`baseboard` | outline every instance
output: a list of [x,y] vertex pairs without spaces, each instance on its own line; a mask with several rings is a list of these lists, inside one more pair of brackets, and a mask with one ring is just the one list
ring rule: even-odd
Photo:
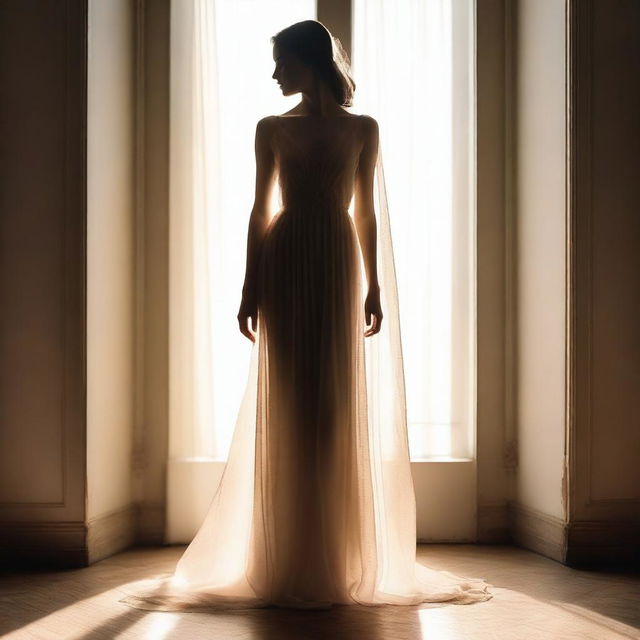
[[508,514],[508,506],[506,502],[500,503],[489,503],[477,506],[477,542],[483,544],[509,544],[512,540]]
[[142,546],[156,546],[166,544],[166,509],[163,504],[145,503],[137,504],[136,517],[136,529],[135,544]]
[[57,568],[75,568],[87,566],[88,556],[86,543],[87,535],[87,527],[83,521],[16,522],[7,521],[0,523],[0,563],[3,567],[20,568],[42,567]]
[[534,551],[564,564],[566,560],[567,546],[567,525],[563,520],[515,502],[509,502],[508,506],[509,520],[513,544]]
[[0,522],[0,565],[9,568],[18,567],[63,569],[84,567],[137,544],[164,545],[164,508],[152,505],[130,505],[94,518],[86,523],[82,521],[14,522],[10,521]]
[[92,564],[117,552],[132,546],[135,540],[136,508],[133,503],[122,508],[99,516],[88,521],[87,526],[87,537],[88,563]]
[[570,524],[567,529],[568,540],[566,564],[573,567],[611,567],[632,568],[637,570],[640,566],[640,522],[636,521],[623,522],[609,521],[584,521]]

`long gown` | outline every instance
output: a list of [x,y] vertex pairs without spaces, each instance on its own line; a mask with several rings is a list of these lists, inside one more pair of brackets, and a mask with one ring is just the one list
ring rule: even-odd
[[122,602],[141,609],[196,611],[243,607],[327,608],[334,604],[397,605],[478,602],[492,598],[487,581],[425,567],[416,562],[416,524],[414,491],[410,468],[396,279],[380,146],[375,169],[374,200],[377,216],[377,257],[383,316],[381,332],[364,338],[365,270],[355,225],[349,211],[360,149],[353,136],[362,136],[364,116],[348,115],[329,136],[322,123],[302,136],[298,117],[275,116],[272,141],[280,184],[280,207],[268,226],[261,251],[258,292],[258,332],[252,348],[249,374],[223,476],[199,530],[171,574],[124,585]]

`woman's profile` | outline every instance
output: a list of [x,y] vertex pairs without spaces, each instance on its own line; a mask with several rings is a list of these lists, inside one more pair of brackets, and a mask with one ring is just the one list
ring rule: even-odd
[[[350,113],[355,87],[344,50],[321,22],[305,19],[273,35],[274,78],[284,95],[302,94],[301,102],[288,112],[259,119],[255,134],[256,174],[255,197],[248,228],[246,272],[237,319],[240,331],[253,342],[251,367],[224,474],[204,520],[170,576],[136,584],[121,601],[139,608],[163,610],[202,610],[235,607],[325,608],[337,604],[473,603],[491,598],[486,581],[423,567],[416,562],[415,498],[410,470],[395,271],[380,152],[378,123],[371,115]],[[280,207],[273,216],[269,204],[274,187],[280,191]]]

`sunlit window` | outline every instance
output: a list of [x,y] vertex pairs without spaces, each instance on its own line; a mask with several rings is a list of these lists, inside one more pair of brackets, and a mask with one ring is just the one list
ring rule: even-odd
[[248,339],[240,334],[236,320],[245,270],[247,225],[254,195],[255,173],[254,138],[256,122],[263,116],[285,112],[299,102],[300,95],[283,96],[272,76],[274,69],[270,37],[286,26],[298,21],[316,18],[315,0],[215,0],[215,13],[218,87],[216,91],[219,111],[220,194],[217,202],[221,215],[209,216],[216,229],[211,241],[219,253],[208,258],[214,264],[210,267],[212,294],[210,299],[215,301],[216,308],[211,310],[214,325],[212,351],[213,383],[212,428],[202,435],[203,441],[199,448],[205,456],[226,459],[247,375],[251,344]]
[[[352,0],[352,65],[357,86],[353,112],[374,114],[380,127],[398,282],[411,456],[413,460],[473,456],[475,324],[473,295],[475,277],[473,175],[473,19],[472,0]],[[216,70],[217,88],[210,108],[219,110],[215,152],[220,154],[219,175],[211,177],[212,204],[221,215],[210,216],[209,243],[216,250],[199,258],[207,261],[209,299],[215,301],[215,308],[207,311],[213,325],[210,363],[211,375],[202,376],[213,387],[197,391],[200,398],[207,398],[199,423],[212,426],[200,431],[196,450],[206,457],[226,459],[246,379],[251,343],[239,333],[236,320],[245,267],[247,223],[254,195],[255,163],[253,143],[256,121],[266,115],[284,112],[296,104],[301,96],[283,97],[271,76],[274,68],[270,36],[295,21],[317,18],[314,0],[285,0],[262,2],[251,0],[215,0]]]
[[356,85],[355,112],[373,114],[379,121],[397,273],[406,386],[411,459],[446,457],[473,456],[474,358],[474,218],[472,156],[474,135],[472,42],[473,34],[472,0],[403,0],[392,3],[381,0],[353,0],[353,39],[352,64]]

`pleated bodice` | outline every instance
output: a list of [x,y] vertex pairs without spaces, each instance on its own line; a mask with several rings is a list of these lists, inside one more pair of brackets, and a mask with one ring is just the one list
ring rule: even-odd
[[307,117],[277,117],[272,142],[277,167],[282,209],[309,213],[323,211],[347,210],[352,198],[359,151],[358,138],[360,131],[360,120],[358,116],[343,116],[334,118],[329,122],[316,119],[310,128],[303,120]]

